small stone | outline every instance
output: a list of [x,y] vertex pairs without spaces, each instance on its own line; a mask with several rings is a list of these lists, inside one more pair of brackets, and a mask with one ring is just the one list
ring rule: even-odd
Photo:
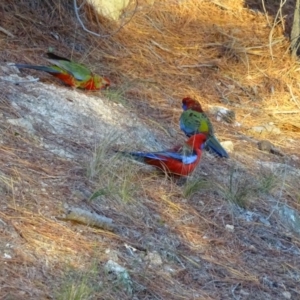
[[244,290],[242,289],[241,288],[240,293],[241,295],[245,296],[249,296],[250,294]]
[[115,262],[119,262],[118,252],[114,250],[108,249],[106,249],[105,252],[110,260],[111,260]]
[[280,129],[275,126],[276,125],[270,124],[266,124],[259,126],[255,126],[251,128],[251,130],[258,133],[262,133],[265,132],[275,134],[279,134],[281,133]]
[[149,252],[145,258],[149,261],[150,265],[158,266],[162,265],[162,260],[159,254],[155,251],[153,252]]
[[271,223],[265,218],[260,216],[259,219],[260,222],[269,227],[270,225],[271,227]]
[[291,293],[287,291],[283,292],[282,295],[283,295],[285,299],[291,299]]
[[6,253],[5,252],[3,257],[6,259],[11,259],[12,257],[12,256]]
[[263,151],[271,153],[276,155],[283,156],[284,156],[283,152],[279,149],[275,147],[272,143],[267,140],[262,140],[257,143],[259,149]]
[[217,121],[224,121],[228,123],[233,123],[235,120],[235,112],[232,110],[228,109],[224,107],[217,107],[217,106],[210,109],[210,112],[216,116]]
[[270,152],[272,147],[273,147],[273,145],[270,141],[266,140],[262,140],[258,142],[257,145],[259,150],[263,151]]
[[257,250],[257,249],[254,245],[250,245],[249,248],[250,251],[256,252]]
[[234,230],[234,226],[232,225],[226,224],[225,229],[230,232],[233,232]]
[[298,234],[300,234],[300,216],[297,210],[295,210],[291,208],[284,204],[278,209],[279,215],[282,221],[288,228],[292,230]]
[[105,268],[105,270],[109,272],[113,272],[117,274],[123,273],[127,273],[127,270],[123,267],[121,266],[117,263],[111,260],[110,260],[106,263]]
[[19,126],[24,128],[28,130],[28,132],[33,133],[35,133],[35,130],[32,124],[29,120],[23,118],[20,118],[16,119],[7,119],[7,122],[13,125]]
[[177,271],[169,265],[165,265],[164,268],[165,271],[169,273],[174,273]]
[[224,148],[226,150],[229,152],[233,152],[234,148],[234,145],[232,141],[223,141],[225,142],[221,142],[221,144]]

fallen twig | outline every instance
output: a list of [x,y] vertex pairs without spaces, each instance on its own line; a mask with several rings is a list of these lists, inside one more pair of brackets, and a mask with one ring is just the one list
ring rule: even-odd
[[0,31],[7,35],[8,36],[14,38],[15,36],[7,30],[0,26]]
[[64,220],[69,220],[73,221],[90,226],[96,227],[112,231],[114,231],[116,225],[113,224],[113,220],[104,216],[102,216],[96,213],[88,211],[84,209],[72,207],[67,207],[66,212],[63,216],[59,217],[59,219]]
[[[291,110],[281,111],[276,110],[269,112],[274,115],[275,114],[296,114],[300,113],[300,110]],[[266,109],[264,110],[268,111],[270,110]]]

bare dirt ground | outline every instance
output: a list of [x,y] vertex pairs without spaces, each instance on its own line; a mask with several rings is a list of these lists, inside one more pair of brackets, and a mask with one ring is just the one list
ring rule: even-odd
[[[155,1],[153,5],[140,1],[132,19],[128,22],[134,9],[134,4],[124,14],[120,24],[95,16],[91,7],[83,6],[80,16],[89,29],[104,35],[120,30],[110,37],[100,38],[84,32],[75,18],[72,1],[19,1],[3,0],[0,6],[0,52],[0,194],[0,299],[299,299],[300,239],[299,199],[300,163],[300,122],[299,61],[290,57],[288,34],[293,6],[288,2],[275,22],[277,6],[266,1],[267,16],[259,1]],[[215,106],[222,106],[235,111],[236,119],[232,124],[217,120],[213,114],[209,113],[220,141],[232,141],[234,148],[227,161],[205,152],[195,173],[184,182],[169,178],[147,167],[115,154],[113,149],[159,150],[184,141],[178,122],[181,111],[181,99],[188,95],[197,98],[208,112]],[[71,89],[49,75],[33,71],[19,71],[8,63],[46,64],[44,54],[50,47],[57,53],[83,63],[96,72],[111,79],[112,85],[108,91],[88,92]],[[113,230],[65,220],[64,215],[70,207],[80,208],[110,218],[113,222]],[[272,153],[259,150],[256,142],[261,140],[269,140],[280,152]],[[258,131],[253,127],[272,128]]]

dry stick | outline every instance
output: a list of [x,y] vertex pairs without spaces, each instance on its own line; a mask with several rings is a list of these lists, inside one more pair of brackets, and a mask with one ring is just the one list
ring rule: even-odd
[[10,37],[14,38],[15,36],[7,30],[0,26],[0,31],[9,36]]
[[279,24],[280,20],[276,22],[274,22],[274,23],[269,34],[269,45],[270,53],[272,61],[274,60],[273,56],[272,43],[272,38],[273,32],[277,24]]
[[217,1],[212,1],[213,5],[214,3],[215,5],[220,7],[226,10],[232,10],[232,9],[222,4]]
[[231,290],[233,296],[235,300],[241,299],[239,298],[241,297],[236,297],[235,292],[236,288],[241,284],[239,283],[237,283]]
[[72,207],[68,207],[64,216],[59,217],[59,219],[63,220],[67,220],[76,221],[76,222],[95,227],[101,228],[112,231],[117,227],[114,223],[113,225],[113,220],[104,216],[102,216],[96,213],[92,212],[79,208]]
[[273,59],[272,42],[272,38],[273,32],[276,26],[281,22],[283,22],[283,20],[281,19],[277,21],[278,17],[281,13],[283,5],[285,4],[286,0],[281,1],[280,6],[275,17],[274,22],[271,29],[269,36],[269,47],[272,61]]
[[299,14],[300,10],[300,0],[296,0],[295,8],[294,13],[293,23],[291,32],[290,36],[291,40],[290,48],[289,46],[288,50],[292,49],[292,57],[295,58],[297,57],[297,52],[299,48],[300,42],[299,44],[300,26],[300,18]]
[[160,49],[167,52],[172,53],[172,51],[162,46],[158,43],[152,40],[150,40],[151,43],[156,46]]
[[288,0],[281,0],[280,2],[280,6],[278,10],[276,15],[275,20],[277,20],[278,16],[280,16],[280,20],[283,25],[283,30],[285,29],[284,26],[284,24],[282,14],[282,8],[286,2]]
[[179,69],[188,68],[199,68],[204,67],[211,68],[218,67],[218,65],[217,64],[209,63],[204,64],[206,63],[202,64],[198,64],[190,65],[186,65],[178,66]]
[[292,91],[292,87],[288,84],[287,85],[289,89],[289,91],[293,101],[300,110],[300,106],[295,97]]
[[293,110],[281,111],[270,109],[264,109],[267,111],[274,110],[270,112],[273,114],[296,114],[300,113],[300,110]]
[[262,4],[265,15],[269,26],[271,27],[271,26],[268,16],[265,6],[265,2],[266,1],[262,0]]
[[83,2],[78,8],[76,0],[73,0],[73,5],[76,17],[76,18],[80,24],[84,31],[85,31],[91,34],[99,37],[104,38],[110,37],[115,34],[119,31],[127,24],[131,21],[137,10],[138,4],[138,0],[136,0],[136,5],[131,17],[130,18],[129,20],[122,25],[114,32],[110,34],[102,35],[97,33],[93,31],[88,30],[85,26],[80,18],[78,11],[79,13],[79,11],[85,3],[87,1],[83,1]]
[[[279,13],[282,26],[283,30],[284,32],[285,30],[285,24],[283,19],[282,10],[283,9],[279,9]],[[280,4],[280,8],[282,8],[286,1],[287,0],[284,0],[284,3],[282,3],[282,0],[281,1],[282,4]]]

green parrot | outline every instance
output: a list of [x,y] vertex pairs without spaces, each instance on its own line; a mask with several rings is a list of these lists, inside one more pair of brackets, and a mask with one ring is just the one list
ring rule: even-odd
[[202,133],[207,135],[207,141],[205,145],[205,148],[212,151],[218,155],[218,156],[228,158],[229,156],[228,154],[214,135],[213,127],[209,119],[202,109],[201,105],[196,101],[191,98],[187,97],[182,100],[182,107],[184,111],[181,115],[180,120],[180,127],[183,132],[189,137],[195,134]]
[[46,72],[60,79],[66,84],[70,86],[87,90],[99,90],[108,87],[110,83],[109,79],[105,78],[93,73],[85,66],[62,57],[55,55],[54,53],[48,52],[47,54],[49,58],[48,61],[53,64],[49,66],[39,66],[24,64],[14,64],[18,69],[25,68],[38,70]]

